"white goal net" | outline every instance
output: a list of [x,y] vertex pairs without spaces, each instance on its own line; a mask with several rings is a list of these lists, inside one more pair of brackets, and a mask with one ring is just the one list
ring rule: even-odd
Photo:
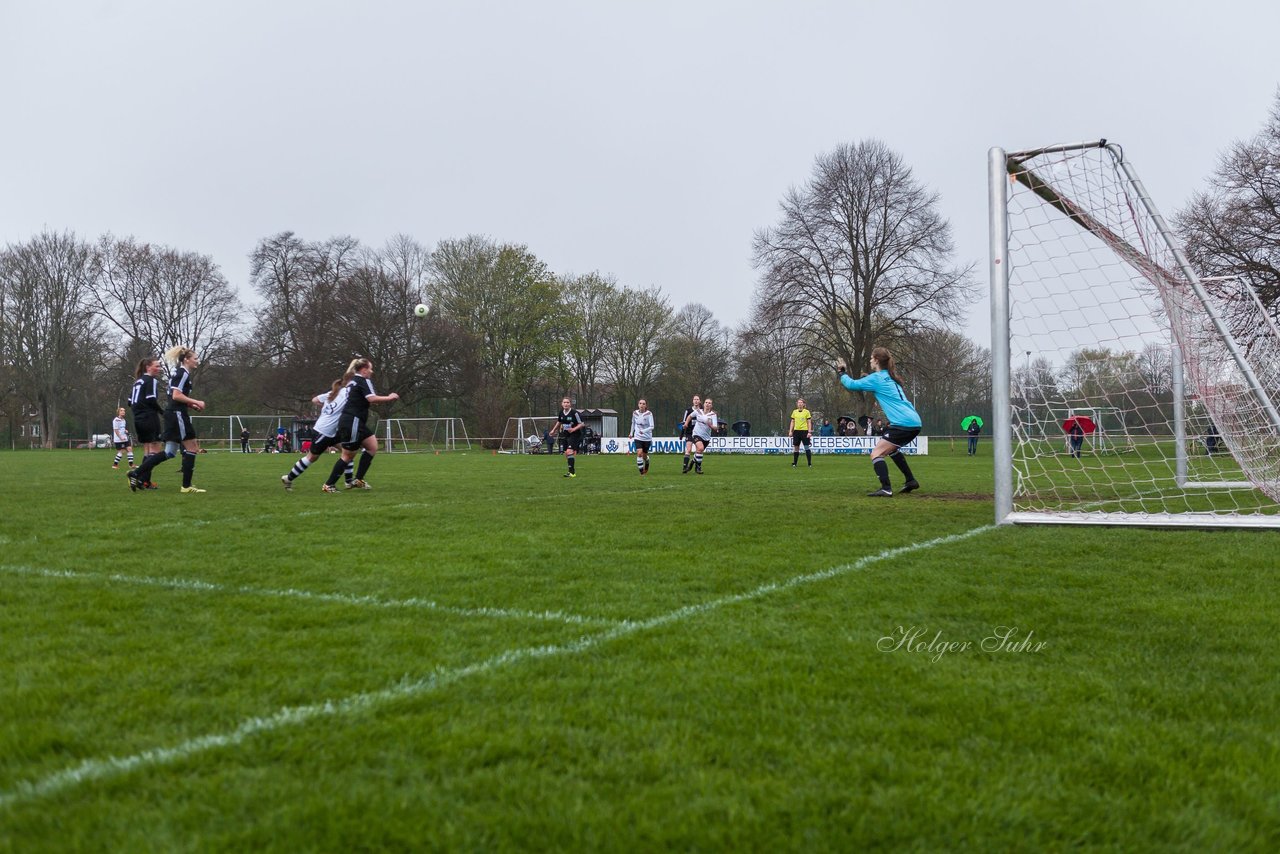
[[998,521],[1173,525],[1280,526],[1280,335],[1261,303],[1242,283],[1199,279],[1119,147],[1101,141],[1009,153],[993,148],[990,163],[992,303],[997,515]]
[[384,420],[382,432],[386,451],[396,453],[451,451],[462,449],[470,449],[471,445],[463,419],[454,417],[432,418],[397,418]]
[[[554,451],[547,439],[548,433],[558,420],[554,417],[529,416],[508,418],[500,444],[500,451],[504,453],[549,453]],[[556,441],[553,436],[551,442]]]

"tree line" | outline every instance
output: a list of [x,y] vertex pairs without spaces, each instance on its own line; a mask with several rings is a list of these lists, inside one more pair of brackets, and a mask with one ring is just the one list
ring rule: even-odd
[[[623,422],[642,395],[664,421],[674,421],[692,393],[711,394],[725,419],[751,421],[756,434],[781,431],[797,395],[834,422],[838,414],[875,415],[872,401],[841,390],[830,366],[838,356],[861,368],[875,346],[889,346],[930,433],[957,432],[961,416],[990,413],[990,351],[955,331],[977,289],[971,265],[957,264],[950,225],[938,210],[938,194],[919,181],[902,157],[878,140],[864,140],[816,156],[809,177],[782,197],[777,223],[756,230],[750,245],[758,279],[742,288],[751,310],[746,321],[731,329],[699,302],[676,307],[658,286],[621,285],[611,274],[554,272],[527,246],[476,234],[428,246],[405,234],[374,248],[346,235],[314,240],[286,231],[263,238],[251,250],[247,306],[209,255],[106,234],[91,242],[69,232],[47,231],[0,251],[0,407],[11,438],[30,421],[47,447],[63,436],[100,432],[127,395],[136,361],[178,343],[193,346],[203,359],[195,380],[212,413],[307,415],[311,397],[330,383],[356,354],[375,360],[378,388],[400,393],[393,416],[463,416],[472,435],[499,436],[509,416],[552,413],[566,391],[580,407],[616,408]],[[1280,291],[1280,97],[1264,132],[1231,148],[1207,189],[1174,217],[1192,260],[1209,273],[1244,276],[1271,307]],[[412,313],[419,302],[432,306],[426,319]]]

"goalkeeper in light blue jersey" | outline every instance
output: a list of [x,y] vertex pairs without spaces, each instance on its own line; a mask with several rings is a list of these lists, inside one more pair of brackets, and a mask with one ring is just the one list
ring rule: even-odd
[[836,368],[841,383],[846,389],[873,393],[889,421],[889,426],[873,450],[871,459],[881,487],[867,495],[871,497],[892,497],[893,493],[889,477],[886,457],[892,460],[905,477],[905,483],[901,491],[905,493],[918,489],[920,485],[914,477],[901,448],[916,438],[922,430],[922,422],[912,403],[907,399],[901,383],[894,372],[894,360],[888,348],[878,347],[873,350],[870,361],[872,373],[857,379],[848,376],[845,361],[839,360]]

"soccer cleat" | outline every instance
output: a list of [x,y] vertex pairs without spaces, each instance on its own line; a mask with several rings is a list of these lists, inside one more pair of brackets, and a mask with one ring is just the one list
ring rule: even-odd
[[289,478],[287,474],[281,476],[281,480],[286,491],[292,491],[292,482]]
[[797,464],[796,463],[792,463],[791,466],[793,468],[797,468]]
[[180,490],[180,493],[185,494],[201,494],[206,492],[206,490],[194,487],[195,486],[190,486],[186,487],[182,487]]
[[157,490],[160,488],[153,483],[148,481],[144,483],[142,488],[149,490]]
[[113,464],[111,468],[113,469],[111,470],[117,470],[119,469],[119,465],[117,464]]
[[563,477],[568,478],[575,478],[576,474],[571,472],[567,472],[565,473],[564,473]]
[[322,485],[322,492],[327,493],[333,494],[337,494],[340,492],[335,487],[330,485],[326,483]]
[[349,489],[355,489],[370,490],[371,486],[361,479],[354,479],[348,486]]
[[904,493],[908,493],[919,488],[920,484],[914,479],[912,479],[907,481],[901,490]]
[[137,479],[133,472],[129,472],[127,476],[130,490],[135,492],[142,488],[141,484]]
[[883,487],[875,491],[868,493],[868,497],[892,497],[893,495],[892,491]]

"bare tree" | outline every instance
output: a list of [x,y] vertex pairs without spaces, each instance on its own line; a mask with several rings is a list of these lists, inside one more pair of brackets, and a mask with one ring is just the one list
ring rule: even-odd
[[715,395],[728,390],[724,388],[730,375],[730,357],[729,334],[705,305],[691,302],[680,310],[672,320],[662,345],[663,381],[666,391],[673,399],[679,399],[695,393]]
[[894,345],[910,332],[931,326],[954,323],[971,291],[969,270],[951,266],[953,247],[950,226],[937,211],[937,194],[920,185],[901,157],[875,140],[844,146],[817,158],[810,180],[801,188],[790,190],[782,201],[781,223],[756,232],[753,257],[762,277],[756,294],[757,309],[777,323],[800,332],[807,359],[830,365],[833,356],[843,356],[852,365],[866,365],[875,345]]
[[200,354],[202,365],[220,363],[230,354],[244,308],[211,256],[137,243],[132,237],[118,239],[106,234],[98,241],[98,273],[90,296],[99,315],[121,332],[125,339],[122,354],[126,360],[159,352],[178,343],[190,346]]
[[799,358],[804,351],[801,340],[803,335],[794,328],[757,312],[753,322],[735,334],[736,369],[734,381],[735,395],[742,404],[741,412],[746,419],[755,422],[757,431],[766,424],[778,431],[785,431],[794,396],[807,396],[811,408],[816,411],[823,408],[832,388],[828,373],[817,374],[807,369],[810,360]]
[[60,412],[69,402],[69,395],[84,387],[85,375],[97,364],[103,350],[103,328],[90,302],[91,286],[97,274],[95,251],[72,233],[54,233],[45,231],[23,244],[8,246],[0,256],[0,341],[0,351],[11,359],[15,394],[24,405],[30,406],[38,413],[43,447],[52,448],[58,436]]
[[619,293],[613,278],[594,272],[579,276],[569,275],[561,278],[561,293],[567,321],[563,326],[564,355],[569,372],[576,384],[579,401],[597,403],[598,383],[605,366],[605,354],[609,347],[609,334],[617,325],[610,323]]
[[642,290],[622,289],[608,318],[608,347],[603,355],[604,366],[617,391],[624,395],[629,404],[650,393],[649,389],[662,371],[661,345],[667,335],[671,319],[671,304],[657,287]]
[[1248,283],[1274,316],[1280,317],[1280,95],[1278,91],[1266,127],[1250,141],[1236,142],[1221,159],[1210,181],[1210,188],[1195,195],[1187,206],[1176,215],[1175,224],[1192,263],[1205,275],[1236,277]]

